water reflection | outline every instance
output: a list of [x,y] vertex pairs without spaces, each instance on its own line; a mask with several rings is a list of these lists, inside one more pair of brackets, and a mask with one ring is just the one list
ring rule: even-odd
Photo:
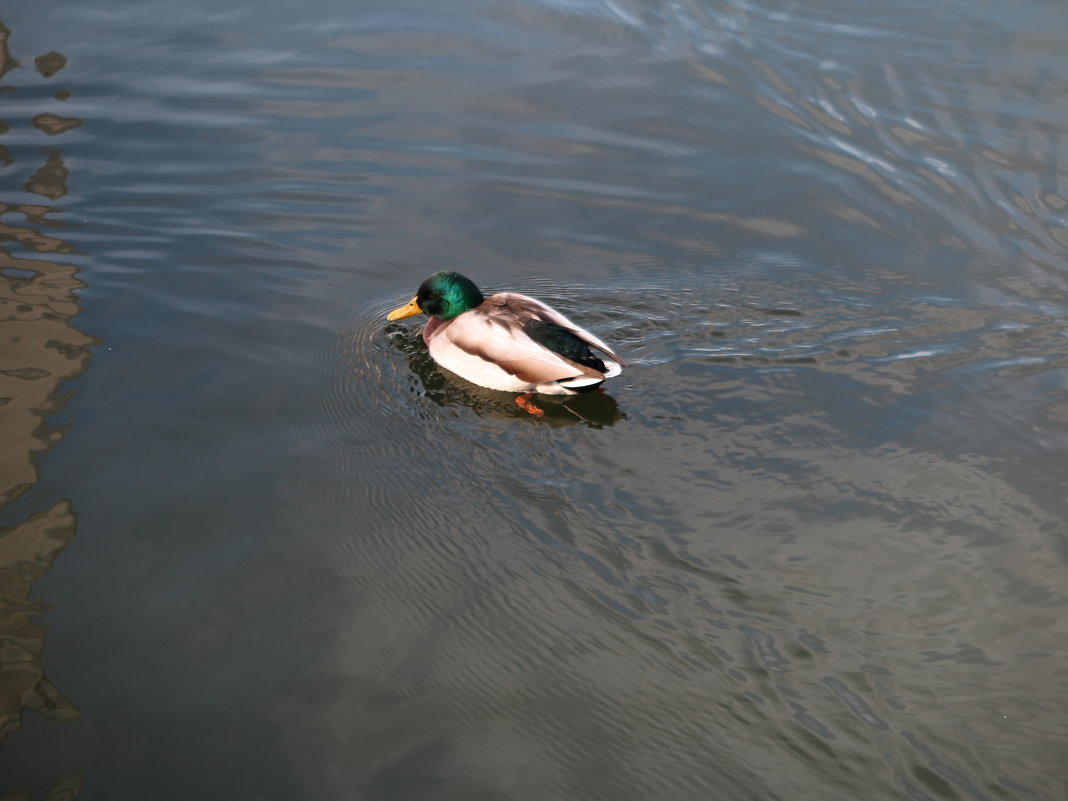
[[[80,794],[84,781],[79,774],[73,774],[57,779],[40,800],[42,801],[72,801]],[[8,793],[0,797],[0,801],[32,801],[33,796],[30,790],[22,790]]]
[[29,601],[33,583],[42,577],[74,536],[77,521],[68,500],[61,500],[47,510],[36,514],[23,524],[0,533],[0,597],[5,602],[0,621],[0,741],[20,726],[22,709],[29,709],[51,720],[66,721],[79,717],[79,709],[48,680],[41,665],[48,628],[30,618],[45,611],[43,603]]
[[[70,325],[79,308],[77,292],[86,285],[77,278],[77,267],[51,259],[74,249],[51,233],[61,224],[50,218],[61,210],[51,205],[0,202],[0,336],[5,358],[0,374],[0,510],[38,483],[38,458],[61,438],[62,430],[48,426],[46,418],[63,408],[70,396],[60,386],[83,373],[88,366],[93,339]],[[14,526],[0,529],[0,741],[20,727],[23,711],[29,709],[55,722],[77,719],[80,709],[47,678],[42,662],[48,629],[40,620],[46,604],[30,600],[34,583],[42,578],[75,535],[77,518],[70,499],[61,499]],[[26,191],[54,201],[66,195],[68,171],[59,148],[45,151],[45,161],[23,184]],[[49,135],[58,135],[82,123],[42,112],[28,122]],[[58,780],[46,794],[45,799],[72,799],[79,794],[82,779],[74,774]],[[9,30],[0,23],[0,78],[20,66],[8,49]],[[37,58],[37,70],[46,78],[63,69],[67,59],[56,52]],[[12,166],[24,157],[0,147],[0,162]],[[0,122],[0,133],[25,125],[25,121]],[[29,792],[11,792],[3,799],[30,798]]]

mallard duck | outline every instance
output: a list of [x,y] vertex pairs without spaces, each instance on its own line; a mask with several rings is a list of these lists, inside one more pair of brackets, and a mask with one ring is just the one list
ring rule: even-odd
[[[522,393],[516,400],[521,407],[539,416],[543,413],[529,401],[533,393],[567,395],[596,390],[605,379],[618,375],[626,363],[601,340],[544,303],[522,294],[503,292],[485,297],[471,280],[455,272],[443,271],[430,276],[421,284],[415,297],[407,304],[389,313],[387,320],[395,321],[425,312],[429,317],[422,336],[435,363],[471,382],[490,389]],[[600,350],[611,360],[599,358],[590,348]]]

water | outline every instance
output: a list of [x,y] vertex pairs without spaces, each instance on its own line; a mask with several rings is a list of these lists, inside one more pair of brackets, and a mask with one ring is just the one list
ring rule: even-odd
[[[704,2],[239,2],[13,2],[0,15],[9,33],[0,100],[0,343],[0,493],[0,799],[495,799],[1063,799],[1068,791],[1066,451],[1068,129],[1063,5],[1043,0],[1012,4]],[[485,288],[538,295],[616,345],[632,365],[603,395],[552,404],[535,420],[502,395],[446,378],[427,358],[416,327],[383,320],[429,272],[458,268]]]

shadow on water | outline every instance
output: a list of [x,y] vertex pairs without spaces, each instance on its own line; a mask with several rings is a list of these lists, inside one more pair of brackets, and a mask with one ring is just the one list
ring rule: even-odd
[[[79,310],[76,292],[86,286],[77,277],[77,268],[53,259],[73,249],[49,232],[62,224],[49,217],[61,211],[52,205],[0,202],[0,342],[4,343],[0,373],[0,510],[38,483],[39,457],[61,438],[64,430],[47,426],[46,419],[63,408],[71,396],[60,389],[65,382],[82,374],[88,367],[94,340],[69,324]],[[80,717],[80,709],[47,678],[42,661],[48,630],[37,618],[48,606],[30,599],[34,583],[41,579],[76,534],[77,517],[70,499],[61,499],[14,525],[0,528],[0,742],[21,727],[23,710],[32,710],[48,720],[64,722]],[[24,192],[54,201],[66,195],[68,172],[59,149],[41,149],[46,159],[24,182]],[[51,137],[80,125],[81,121],[42,112],[29,123]],[[75,798],[81,790],[82,777],[75,772],[58,779],[43,797],[49,801]],[[0,22],[0,79],[20,66],[7,47],[10,31]],[[43,79],[61,71],[67,60],[56,52],[37,57],[34,64]],[[9,175],[23,157],[0,144],[0,163]],[[4,799],[30,799],[28,791],[5,794]],[[0,135],[19,124],[0,120]],[[15,87],[0,84],[0,93],[12,94]],[[70,93],[60,90],[53,97],[64,101]]]

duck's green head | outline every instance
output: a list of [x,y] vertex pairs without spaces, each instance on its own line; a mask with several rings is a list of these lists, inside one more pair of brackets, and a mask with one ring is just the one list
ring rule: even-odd
[[389,313],[387,319],[392,321],[423,313],[443,321],[450,320],[462,313],[480,305],[485,298],[473,282],[458,273],[445,270],[432,275],[422,282],[415,297],[407,304]]

